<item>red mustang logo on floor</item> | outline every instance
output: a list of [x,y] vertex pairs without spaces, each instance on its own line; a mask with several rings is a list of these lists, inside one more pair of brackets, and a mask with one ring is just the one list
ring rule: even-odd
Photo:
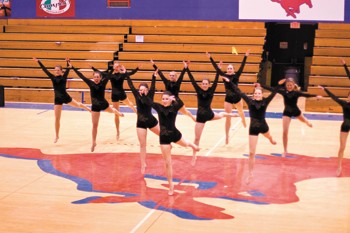
[[[254,180],[248,184],[244,182],[247,172],[247,158],[239,158],[199,157],[195,168],[190,165],[191,156],[173,156],[174,180],[179,183],[175,186],[175,196],[168,196],[163,160],[160,154],[151,154],[147,156],[148,165],[145,176],[141,175],[139,157],[138,153],[109,153],[77,154],[63,154],[51,155],[43,154],[39,149],[15,148],[0,148],[0,156],[12,158],[37,160],[40,168],[44,171],[76,182],[78,190],[88,192],[101,193],[97,196],[89,196],[82,200],[73,201],[74,204],[97,203],[117,203],[136,202],[148,208],[169,212],[181,218],[201,220],[222,219],[231,219],[235,217],[223,212],[223,208],[196,201],[200,198],[219,198],[253,204],[284,204],[298,202],[298,198],[295,183],[302,181],[316,178],[335,177],[337,158],[321,158],[299,155],[291,155],[286,158],[270,155],[257,155],[254,173]],[[350,177],[350,159],[344,158],[343,163],[343,177]]]
[[272,2],[276,2],[281,4],[282,8],[286,11],[287,15],[287,16],[291,16],[294,18],[296,18],[296,14],[299,14],[300,12],[300,6],[304,4],[307,4],[311,9],[313,6],[311,0],[271,0]]

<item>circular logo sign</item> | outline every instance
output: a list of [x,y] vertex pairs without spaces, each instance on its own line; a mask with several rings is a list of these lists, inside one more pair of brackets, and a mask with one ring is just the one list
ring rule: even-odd
[[71,0],[42,0],[40,6],[40,8],[44,11],[49,14],[60,14],[64,13],[69,10],[70,6],[71,6],[70,1]]

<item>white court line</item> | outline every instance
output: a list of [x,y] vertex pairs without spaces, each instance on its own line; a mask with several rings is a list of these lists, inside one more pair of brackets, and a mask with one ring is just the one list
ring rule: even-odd
[[[152,209],[135,227],[130,231],[130,233],[134,233],[150,218],[152,214],[156,212],[156,209]],[[211,153],[213,151],[220,145],[225,138],[225,134],[214,146],[213,148],[212,148],[207,152],[205,156],[209,156]],[[241,123],[241,120],[239,120],[233,125],[232,129],[235,130],[236,130],[237,126]]]
[[130,233],[134,233],[140,228],[142,224],[144,224],[149,217],[156,211],[156,209],[152,209],[137,225],[130,231]]
[[[225,135],[214,145],[215,146],[211,148],[204,156],[209,156],[224,140],[226,136]],[[237,127],[241,122],[241,120],[240,120],[236,122],[233,126],[231,130],[235,130]]]

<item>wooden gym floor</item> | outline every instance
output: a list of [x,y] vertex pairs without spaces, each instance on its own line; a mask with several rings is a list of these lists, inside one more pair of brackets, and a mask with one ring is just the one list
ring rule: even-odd
[[[271,132],[278,144],[274,146],[260,135],[258,144],[254,180],[248,184],[245,180],[247,173],[248,130],[242,127],[238,118],[233,118],[230,143],[224,146],[224,120],[213,121],[206,124],[200,144],[201,150],[195,167],[190,167],[191,149],[173,145],[173,163],[176,194],[168,197],[163,163],[157,137],[149,131],[147,148],[148,152],[146,175],[140,175],[138,142],[135,129],[136,115],[124,107],[125,117],[121,119],[121,139],[116,141],[112,114],[101,113],[96,151],[90,154],[91,136],[91,118],[88,112],[66,108],[62,113],[60,140],[54,145],[54,117],[52,104],[32,104],[8,103],[0,109],[0,220],[0,232],[22,233],[33,232],[145,232],[149,233],[168,232],[203,232],[278,233],[284,232],[350,233],[350,158],[349,141],[345,153],[343,176],[335,177],[341,115],[333,114],[306,114],[315,127],[310,128],[296,120],[292,120],[290,131],[289,146],[290,156],[281,159],[282,145],[281,113],[282,105],[278,96],[269,109],[268,122]],[[177,125],[187,139],[194,140],[194,123],[187,117],[179,115]]]

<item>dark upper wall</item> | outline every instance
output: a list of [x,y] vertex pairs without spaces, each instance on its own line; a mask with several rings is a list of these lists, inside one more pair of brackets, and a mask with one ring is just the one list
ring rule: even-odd
[[[75,18],[80,19],[144,19],[179,20],[210,20],[233,21],[238,21],[238,0],[131,0],[131,8],[106,8],[107,0],[76,0],[76,7]],[[12,0],[12,18],[36,18],[35,6],[36,2],[35,0]],[[350,23],[350,1],[345,1],[345,22]]]

